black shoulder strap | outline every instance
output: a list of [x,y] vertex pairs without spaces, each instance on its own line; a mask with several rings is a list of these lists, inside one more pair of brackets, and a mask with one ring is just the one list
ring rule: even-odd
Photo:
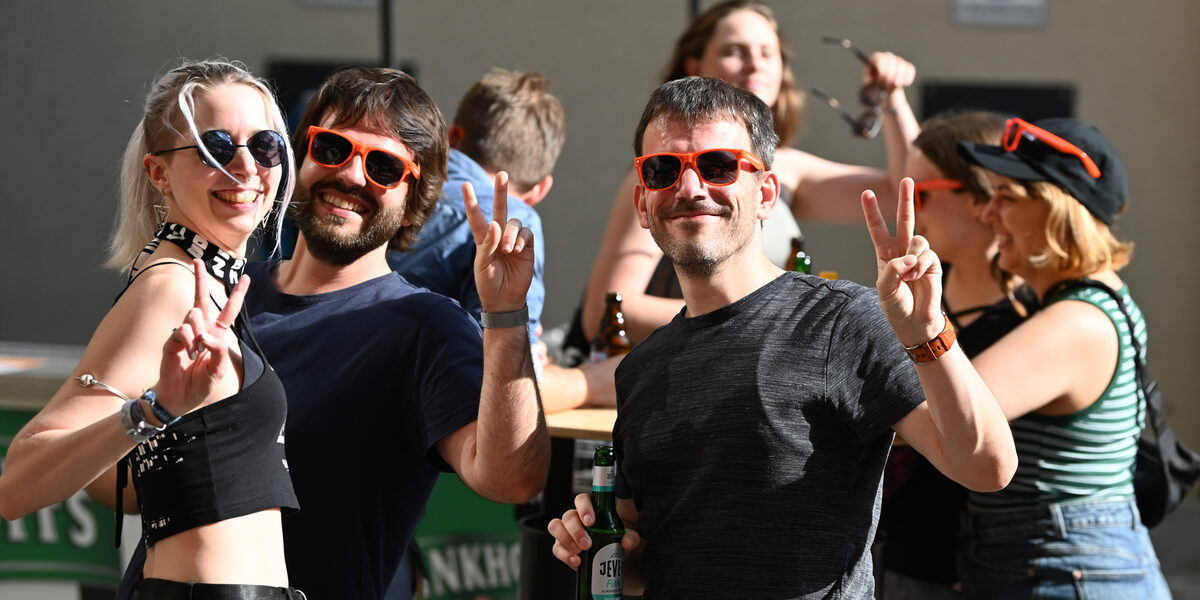
[[1157,387],[1157,383],[1149,377],[1143,358],[1142,347],[1134,329],[1134,322],[1119,293],[1103,282],[1087,277],[1065,280],[1057,284],[1046,293],[1044,304],[1048,302],[1059,295],[1073,289],[1088,287],[1100,289],[1109,295],[1115,302],[1126,320],[1134,353],[1136,372],[1146,402],[1147,420],[1156,435],[1167,428],[1165,411],[1161,403],[1161,396],[1151,392]]

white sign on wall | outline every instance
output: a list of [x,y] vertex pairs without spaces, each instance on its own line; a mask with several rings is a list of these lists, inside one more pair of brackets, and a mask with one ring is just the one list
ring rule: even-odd
[[967,26],[1010,27],[1026,27],[1033,28],[1044,27],[1048,20],[1048,0],[952,0],[952,20],[954,24]]
[[298,4],[304,6],[327,7],[341,7],[364,8],[380,8],[379,0],[297,0]]

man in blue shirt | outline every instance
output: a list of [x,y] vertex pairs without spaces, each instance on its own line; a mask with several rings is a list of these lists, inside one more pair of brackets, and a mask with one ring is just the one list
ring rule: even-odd
[[[535,252],[534,278],[527,294],[531,345],[538,346],[540,316],[544,305],[545,289],[543,281],[545,246],[540,219],[532,207],[545,198],[553,184],[552,171],[565,139],[565,115],[560,101],[548,91],[546,79],[541,74],[495,69],[476,82],[461,99],[449,132],[450,148],[443,192],[410,251],[388,251],[388,264],[409,282],[454,299],[478,320],[481,309],[472,268],[475,256],[475,245],[463,205],[463,183],[471,183],[488,220],[494,196],[493,179],[498,171],[509,172],[508,216],[519,220],[533,232]],[[615,405],[615,391],[612,374],[620,358],[570,369],[537,362],[544,409],[549,413],[585,405]]]

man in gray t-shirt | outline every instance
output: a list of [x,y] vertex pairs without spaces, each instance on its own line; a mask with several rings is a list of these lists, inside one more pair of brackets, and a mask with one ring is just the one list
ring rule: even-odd
[[[954,332],[939,310],[941,265],[923,238],[912,236],[912,182],[902,182],[897,236],[889,234],[873,194],[865,191],[862,201],[879,262],[878,295],[859,285],[782,272],[763,255],[759,224],[778,201],[779,181],[770,169],[776,143],[770,111],[755,95],[715,80],[691,77],[662,84],[651,97],[635,136],[639,182],[633,199],[639,220],[674,264],[687,307],[628,355],[617,372],[618,418],[616,429],[618,511],[628,530],[622,544],[633,558],[626,580],[626,592],[636,591],[635,570],[643,577],[646,598],[873,598],[869,545],[874,535],[883,465],[895,431],[946,474],[970,489],[997,490],[1009,482],[1017,462],[1004,414],[954,341]],[[575,507],[550,524],[556,557],[575,568],[579,552],[591,544],[584,528],[595,518],[587,495],[578,496]]]

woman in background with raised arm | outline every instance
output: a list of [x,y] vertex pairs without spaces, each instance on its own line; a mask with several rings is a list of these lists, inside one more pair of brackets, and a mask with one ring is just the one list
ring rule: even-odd
[[[910,63],[891,53],[874,53],[863,79],[881,88],[886,95],[881,114],[888,152],[889,171],[836,163],[787,146],[800,125],[803,99],[790,67],[788,48],[783,43],[772,8],[757,0],[732,0],[716,4],[697,17],[681,35],[666,69],[664,82],[691,75],[717,78],[752,92],[771,107],[781,144],[772,167],[780,179],[782,199],[771,218],[764,223],[764,242],[771,260],[782,264],[790,255],[790,240],[801,234],[794,219],[854,223],[862,222],[858,196],[864,188],[879,190],[881,197],[892,198],[903,173],[905,156],[919,129],[903,90],[912,83],[916,71]],[[650,235],[638,225],[632,202],[637,176],[631,168],[616,195],[605,234],[594,263],[583,300],[579,323],[586,341],[595,335],[604,306],[606,292],[621,291],[628,334],[635,344],[676,315],[683,305],[674,273]]]
[[[271,90],[240,65],[216,60],[184,64],[161,77],[148,93],[144,113],[126,148],[121,177],[121,208],[107,266],[129,271],[128,283],[91,338],[77,369],[48,403],[13,439],[0,482],[0,514],[11,520],[65,499],[83,488],[114,506],[140,511],[147,557],[137,595],[142,598],[292,598],[283,554],[281,511],[297,508],[284,458],[282,431],[287,409],[282,385],[262,357],[239,311],[249,280],[240,276],[248,239],[266,218],[282,216],[293,186],[285,173],[293,165],[286,126]],[[131,478],[136,494],[124,486]]]

